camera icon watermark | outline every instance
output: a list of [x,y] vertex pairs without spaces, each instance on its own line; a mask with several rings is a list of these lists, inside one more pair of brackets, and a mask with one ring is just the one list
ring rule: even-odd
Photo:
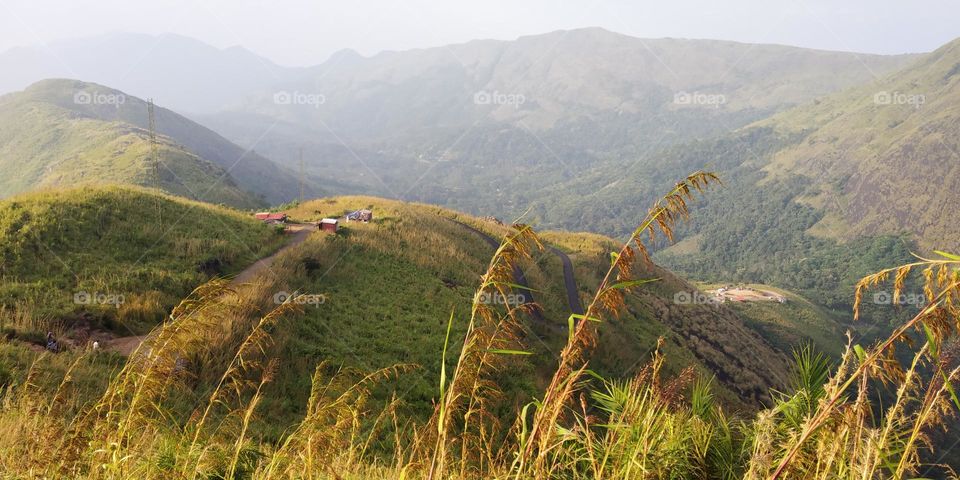
[[124,94],[114,93],[101,93],[97,92],[77,91],[73,97],[73,102],[78,105],[109,105],[117,107],[126,103],[126,97]]
[[108,305],[118,307],[125,303],[125,296],[121,294],[94,292],[81,291],[74,293],[73,300],[76,305]]
[[504,295],[499,292],[491,292],[483,291],[479,298],[479,303],[486,305],[499,305],[511,307],[522,305],[527,303],[527,296],[522,293],[512,293]]
[[723,298],[713,295],[709,295],[696,291],[689,292],[685,291],[679,291],[674,294],[673,299],[675,305],[719,305],[723,303]]
[[717,108],[727,103],[727,97],[723,94],[696,92],[679,91],[674,94],[673,102],[675,105],[690,106],[704,106],[713,108]]
[[873,101],[876,105],[888,106],[891,105],[906,105],[918,109],[926,102],[926,96],[922,94],[901,92],[897,91],[881,91],[874,94]]
[[292,303],[298,305],[320,306],[326,303],[327,299],[326,294],[293,294],[284,291],[280,291],[273,295],[273,302],[278,305],[286,303]]
[[901,293],[895,297],[893,293],[884,291],[873,293],[873,304],[880,305],[914,306],[918,308],[921,308],[927,304],[928,300],[925,294],[909,293]]
[[476,105],[501,105],[512,106],[518,108],[525,103],[527,99],[523,94],[515,93],[504,93],[497,91],[490,91],[482,90],[474,93],[473,100]]
[[279,91],[274,93],[273,98],[274,104],[286,106],[295,105],[301,105],[310,106],[317,108],[326,103],[326,98],[324,95],[315,93],[306,93],[295,91]]

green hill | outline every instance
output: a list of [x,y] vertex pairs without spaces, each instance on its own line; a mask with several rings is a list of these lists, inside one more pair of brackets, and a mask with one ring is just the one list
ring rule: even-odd
[[[205,340],[184,346],[184,368],[189,372],[190,386],[173,403],[206,396],[220,366],[230,359],[250,320],[237,313],[244,304],[266,312],[294,292],[318,299],[285,316],[270,332],[271,383],[263,391],[262,408],[271,413],[254,425],[257,438],[275,439],[302,417],[316,367],[323,376],[345,371],[369,372],[399,364],[412,366],[398,377],[381,383],[371,394],[377,406],[387,405],[396,391],[396,408],[402,417],[423,422],[433,410],[449,318],[453,314],[448,363],[456,359],[474,292],[495,248],[491,246],[511,230],[501,224],[434,206],[367,197],[337,197],[310,201],[287,212],[295,219],[313,221],[368,207],[375,213],[371,223],[345,222],[336,235],[314,230],[306,241],[281,252],[269,266],[235,286],[240,303],[228,296],[215,326],[196,332]],[[179,299],[208,277],[233,273],[265,256],[283,240],[271,229],[235,211],[126,187],[25,194],[0,203],[0,232],[4,232],[0,286],[5,326],[15,328],[14,341],[0,341],[0,362],[18,380],[38,357],[28,344],[42,342],[42,331],[52,329],[63,339],[93,328],[140,334],[160,320]],[[665,375],[677,376],[689,368],[703,376],[716,376],[719,400],[736,411],[750,411],[771,401],[769,389],[785,387],[789,373],[789,334],[757,323],[776,323],[715,303],[698,300],[698,289],[663,268],[651,266],[638,274],[658,281],[634,290],[621,317],[601,324],[590,370],[611,378],[628,378],[639,373],[663,339],[660,351],[666,355]],[[545,231],[540,236],[547,247],[519,265],[531,290],[516,290],[516,294],[531,295],[542,307],[539,314],[523,314],[513,342],[531,355],[514,357],[492,378],[502,395],[496,404],[506,412],[514,411],[544,388],[568,335],[567,322],[572,308],[559,250],[570,258],[576,296],[586,305],[606,270],[616,241],[596,234]],[[98,355],[76,369],[79,400],[101,387],[121,361],[116,355]],[[80,351],[75,348],[39,363],[56,379]],[[125,296],[121,305],[97,304],[117,292]],[[77,303],[77,294],[89,294],[96,301]]]
[[[817,303],[848,314],[855,280],[886,265],[911,262],[911,252],[929,255],[931,248],[957,250],[960,234],[954,214],[960,206],[956,192],[960,186],[960,143],[956,134],[960,125],[960,39],[922,58],[910,67],[872,83],[820,99],[810,105],[793,109],[720,139],[689,144],[686,149],[661,152],[665,164],[695,165],[712,161],[723,173],[729,185],[696,207],[698,222],[680,233],[697,246],[674,255],[670,248],[659,259],[681,272],[706,281],[742,281],[771,284],[794,290]],[[871,306],[870,316],[879,322],[902,313],[886,306]]]
[[[420,420],[430,414],[449,316],[453,311],[453,339],[464,331],[473,294],[494,250],[491,245],[509,232],[509,227],[442,208],[369,197],[337,197],[310,201],[287,212],[296,219],[313,221],[360,208],[373,208],[372,223],[345,222],[337,236],[315,231],[305,242],[280,253],[272,265],[251,277],[243,298],[267,310],[294,291],[324,299],[287,318],[272,335],[278,346],[271,354],[282,366],[265,401],[272,413],[267,435],[274,435],[301,415],[314,367],[319,364],[370,371],[398,364],[418,365],[418,369],[403,376],[403,407]],[[23,340],[36,342],[44,330],[55,330],[63,337],[74,338],[91,329],[113,331],[115,335],[142,333],[160,321],[173,304],[206,279],[237,272],[267,254],[283,241],[274,231],[238,212],[127,187],[108,187],[22,195],[0,203],[0,232],[4,232],[0,289],[5,321]],[[590,368],[601,375],[620,378],[636,374],[656,348],[659,337],[669,361],[665,373],[678,374],[687,367],[718,380],[720,398],[735,409],[751,409],[769,400],[769,388],[786,384],[790,344],[756,324],[756,318],[726,306],[698,300],[698,289],[666,270],[653,266],[640,276],[660,279],[628,296],[626,314],[602,325]],[[516,360],[497,380],[510,402],[519,402],[541,389],[556,365],[556,356],[567,338],[567,320],[572,310],[560,254],[547,248],[519,265],[531,290],[516,292],[540,303],[541,313],[526,315],[517,336],[517,347],[533,354]],[[547,231],[540,235],[545,244],[565,253],[570,259],[578,303],[587,304],[606,269],[616,242],[601,235]],[[5,345],[0,354],[13,357],[20,373],[28,362]],[[224,340],[237,335],[224,325]],[[124,298],[118,306],[109,302],[118,294]],[[203,362],[218,362],[216,354]]]
[[[665,267],[698,281],[762,283],[788,289],[829,310],[828,317],[849,318],[854,284],[862,276],[887,266],[911,261],[911,252],[928,253],[931,248],[957,249],[960,233],[952,215],[960,206],[956,192],[960,187],[960,146],[956,134],[960,125],[960,39],[914,61],[909,66],[864,85],[823,97],[726,134],[653,149],[614,165],[605,165],[548,189],[531,210],[532,217],[550,226],[574,227],[620,235],[632,229],[633,206],[655,199],[657,187],[686,171],[703,168],[719,172],[726,185],[693,207],[697,221],[678,229],[679,244],[661,251],[657,258]],[[882,324],[899,314],[888,307],[873,307],[868,318]]]
[[[266,202],[279,203],[291,200],[297,193],[298,181],[295,176],[253,152],[246,152],[213,132],[171,111],[161,108],[156,109],[160,164],[155,169],[150,157],[147,105],[142,100],[103,86],[71,80],[47,80],[35,84],[23,91],[0,97],[0,165],[7,174],[0,178],[0,196],[8,196],[37,187],[67,186],[83,183],[123,183],[156,187],[180,196],[245,208],[259,207]],[[308,183],[309,191],[316,192],[313,183]]]
[[[453,339],[464,331],[473,293],[494,249],[478,234],[456,222],[467,224],[498,240],[509,231],[507,227],[441,208],[370,197],[339,197],[310,201],[289,212],[295,219],[315,220],[360,208],[373,208],[375,219],[370,223],[344,223],[338,236],[317,233],[304,243],[280,255],[279,259],[258,280],[266,285],[257,290],[264,297],[292,292],[322,296],[323,304],[306,306],[302,317],[285,323],[280,359],[296,359],[289,369],[282,368],[276,381],[285,396],[270,401],[270,410],[279,418],[295,418],[308,390],[310,373],[318,362],[370,371],[399,363],[418,364],[422,369],[403,378],[404,403],[420,417],[429,413],[437,378],[448,318],[454,313]],[[677,373],[688,366],[719,379],[722,399],[739,408],[751,408],[767,398],[767,386],[784,384],[788,362],[786,352],[774,349],[727,307],[704,304],[684,304],[674,301],[677,292],[694,292],[695,288],[661,268],[643,274],[660,280],[628,300],[628,314],[600,327],[600,341],[590,367],[601,374],[618,377],[633,375],[647,362],[660,337],[664,337],[670,372]],[[542,307],[542,316],[528,316],[520,334],[520,348],[534,353],[528,360],[519,361],[497,381],[509,394],[508,401],[522,401],[521,392],[534,392],[556,365],[555,356],[567,338],[567,320],[571,311],[566,294],[561,260],[547,249],[521,265],[535,299]],[[580,301],[585,304],[606,268],[613,241],[597,235],[545,232],[541,239],[571,255]]]
[[960,142],[956,133],[960,130],[960,39],[942,47],[906,69],[867,85],[825,98],[813,105],[791,110],[758,124],[772,129],[780,136],[802,135],[803,139],[777,153],[766,170],[776,179],[797,176],[809,181],[799,201],[827,213],[810,231],[814,235],[843,240],[864,236],[907,233],[925,247],[956,249],[960,244],[960,228],[952,217],[960,207]]
[[71,189],[23,194],[0,202],[0,305],[4,326],[35,333],[50,330],[61,332],[82,328],[113,330],[118,336],[145,332],[161,321],[169,310],[194,288],[214,276],[234,273],[278,246],[282,238],[271,229],[239,212],[131,187],[83,187]]

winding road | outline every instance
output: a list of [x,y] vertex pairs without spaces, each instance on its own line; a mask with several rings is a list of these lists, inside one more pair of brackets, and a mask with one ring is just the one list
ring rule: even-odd
[[317,230],[316,224],[292,224],[288,230],[291,237],[286,244],[271,255],[257,261],[236,275],[230,283],[231,286],[247,282],[263,270],[269,268],[279,255],[285,251],[302,243],[309,237],[310,233]]
[[[523,271],[517,266],[513,266],[513,272],[514,282],[525,289],[523,295],[530,298],[527,303],[535,304],[531,314],[535,320],[544,324],[548,324],[542,314],[539,304],[537,304],[535,298],[526,278]],[[486,233],[472,226],[462,222],[444,217],[456,224],[473,232],[481,237],[488,244],[495,249],[499,248],[501,243]]]
[[[265,269],[269,268],[280,254],[304,242],[317,227],[310,224],[292,225],[290,239],[286,244],[271,255],[258,260],[246,268],[233,278],[229,285],[233,286],[248,282]],[[580,300],[572,262],[567,254],[552,246],[548,246],[549,250],[561,260],[568,305],[571,312],[578,315],[584,315],[584,310]],[[554,330],[559,327],[547,321],[544,317],[540,307],[536,300],[522,269],[514,265],[513,270],[514,283],[525,289],[524,295],[528,298],[528,302],[535,305],[530,314],[536,322]],[[146,335],[115,338],[105,345],[106,350],[118,352],[123,355],[129,355],[146,339]],[[494,249],[499,248],[500,242],[485,232],[460,221],[444,217],[456,224],[476,234]]]
[[[579,315],[584,315],[584,310],[580,301],[572,262],[568,255],[553,246],[548,246],[549,250],[555,255],[559,257],[562,263],[565,287],[569,308],[572,313]],[[478,235],[494,248],[499,248],[500,244],[496,239],[484,232],[472,226],[453,219],[447,219],[473,232]],[[527,289],[528,295],[530,295],[530,303],[536,303],[522,269],[514,265],[513,274],[515,283]],[[545,322],[540,309],[536,308],[533,315],[537,321]]]
[[559,257],[562,263],[563,267],[564,280],[568,303],[571,313],[578,315],[584,315],[584,309],[580,300],[572,262],[568,255],[560,250],[552,246],[548,246],[552,253]]

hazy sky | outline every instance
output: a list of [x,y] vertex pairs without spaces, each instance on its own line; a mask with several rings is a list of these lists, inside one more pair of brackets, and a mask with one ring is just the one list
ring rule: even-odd
[[122,31],[154,34],[170,32],[194,37],[219,47],[240,45],[284,65],[318,64],[339,48],[353,48],[364,54],[454,43],[477,38],[508,39],[560,29],[597,26],[639,37],[662,37],[709,38],[785,44],[817,48],[877,53],[927,52],[960,35],[960,1],[956,0],[749,0],[590,0],[576,1],[546,0],[486,0],[481,2],[449,0],[416,0],[410,1],[364,0],[319,1],[299,0],[0,0],[0,52],[12,46],[42,44],[53,40]]

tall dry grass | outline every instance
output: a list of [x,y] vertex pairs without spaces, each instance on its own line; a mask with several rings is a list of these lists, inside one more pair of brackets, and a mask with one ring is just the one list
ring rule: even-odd
[[[656,353],[636,377],[620,379],[599,378],[588,369],[596,324],[617,317],[626,293],[656,279],[634,278],[635,266],[648,261],[644,239],[661,235],[669,238],[675,223],[685,217],[694,194],[717,180],[711,174],[697,173],[685,179],[652,208],[626,244],[611,256],[610,268],[583,316],[570,316],[568,340],[545,392],[506,418],[498,414],[503,392],[490,378],[524,358],[519,325],[530,306],[493,307],[480,300],[486,295],[512,293],[512,267],[542,246],[530,226],[516,225],[488,263],[466,319],[451,314],[447,329],[460,320],[468,324],[463,338],[447,336],[433,417],[420,426],[398,416],[398,398],[375,410],[367,400],[377,383],[415,368],[405,364],[369,373],[318,365],[303,420],[277,443],[262,442],[252,429],[254,417],[271,415],[259,408],[280,365],[270,349],[279,324],[295,313],[295,299],[268,311],[258,299],[268,287],[237,291],[220,281],[202,286],[182,302],[137,350],[95,403],[75,405],[71,367],[54,392],[42,392],[34,383],[40,361],[19,384],[5,387],[0,405],[0,468],[5,478],[168,478],[339,479],[397,478],[450,479],[497,478],[633,479],[638,478],[902,478],[922,474],[931,433],[960,407],[953,385],[959,373],[955,336],[960,314],[960,257],[945,253],[865,278],[857,287],[858,302],[866,290],[891,279],[898,293],[912,272],[922,271],[928,305],[877,346],[850,345],[836,366],[809,348],[798,348],[790,390],[774,393],[774,403],[751,418],[734,418],[714,401],[711,379],[697,378],[690,369],[671,379],[662,378],[663,355]],[[883,384],[893,387],[891,401],[878,404],[876,392]],[[894,349],[910,354],[901,362]],[[374,445],[391,445],[386,455]]]

